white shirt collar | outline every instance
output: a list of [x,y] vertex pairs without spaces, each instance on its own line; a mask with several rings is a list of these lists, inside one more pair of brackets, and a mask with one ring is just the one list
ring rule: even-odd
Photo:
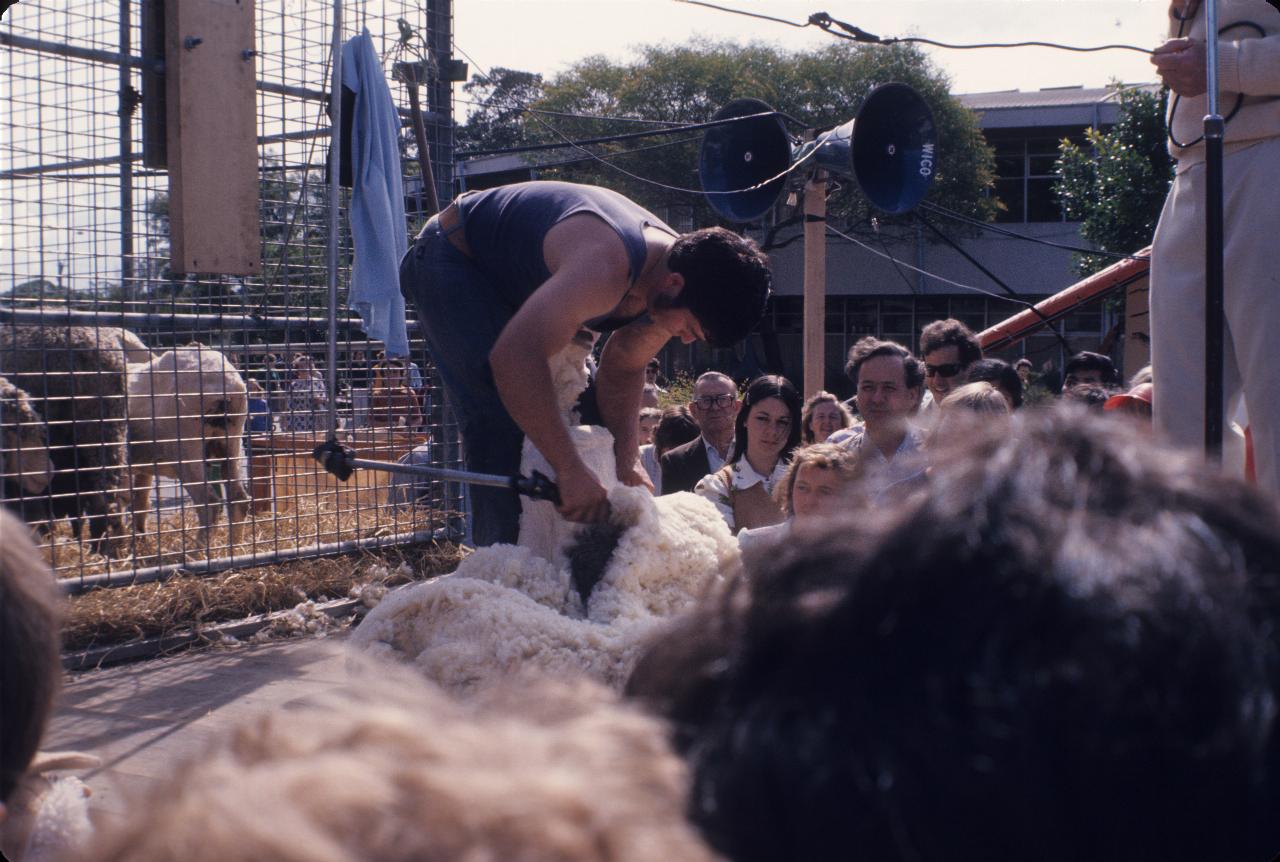
[[786,462],[780,459],[771,474],[767,477],[760,475],[749,463],[744,456],[731,466],[732,485],[735,490],[745,490],[759,483],[764,483],[766,491],[772,492],[773,488],[786,472],[787,466]]
[[[727,458],[721,456],[714,446],[704,437],[699,438],[704,446],[707,455],[709,467],[709,472],[716,472],[725,465]],[[731,438],[727,447],[726,451],[732,453],[735,441]]]

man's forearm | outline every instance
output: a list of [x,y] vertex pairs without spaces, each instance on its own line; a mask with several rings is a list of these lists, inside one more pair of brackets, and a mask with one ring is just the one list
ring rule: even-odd
[[501,400],[515,422],[559,474],[582,465],[582,461],[570,437],[565,422],[557,410],[553,382],[547,362],[539,357],[529,357],[520,362],[504,360],[496,351],[490,360],[494,378]]
[[634,372],[622,372],[609,370],[602,364],[597,380],[597,401],[602,419],[614,438],[615,455],[635,458],[638,454],[638,419],[644,380],[643,368]]

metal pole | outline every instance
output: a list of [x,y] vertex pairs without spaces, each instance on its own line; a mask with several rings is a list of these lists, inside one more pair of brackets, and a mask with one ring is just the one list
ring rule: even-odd
[[1225,123],[1218,110],[1218,89],[1217,0],[1206,0],[1206,59],[1208,114],[1204,119],[1204,135],[1206,158],[1205,374],[1204,431],[1206,456],[1212,460],[1221,462],[1224,421],[1224,258],[1223,254],[1224,222],[1223,150]]
[[119,140],[120,156],[119,179],[120,183],[121,225],[120,251],[121,257],[121,283],[123,296],[128,300],[132,298],[133,264],[134,251],[132,163],[132,118],[136,104],[133,91],[131,66],[124,59],[131,55],[131,0],[119,0],[119,108]]
[[337,356],[336,343],[338,287],[340,200],[342,101],[342,0],[333,0],[332,64],[333,72],[330,90],[330,113],[331,117],[329,193],[327,258],[328,322],[326,351],[328,399],[328,441],[336,440],[338,427],[337,414],[337,379],[336,366]]

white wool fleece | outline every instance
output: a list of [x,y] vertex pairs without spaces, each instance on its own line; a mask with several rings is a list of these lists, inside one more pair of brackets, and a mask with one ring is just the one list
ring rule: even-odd
[[[608,489],[613,522],[626,528],[585,608],[571,584],[566,548],[584,527],[564,520],[549,502],[523,502],[519,545],[497,545],[476,549],[453,574],[391,592],[353,633],[352,644],[382,657],[395,657],[410,663],[422,674],[455,693],[469,691],[497,677],[532,668],[560,675],[584,674],[619,689],[624,684],[649,635],[660,622],[686,608],[740,562],[738,545],[712,502],[685,492],[655,499],[644,489],[621,486],[616,477],[612,435],[602,427],[570,425],[569,432],[583,460]],[[551,361],[557,405],[571,424],[571,408],[587,379],[584,362],[589,342],[573,344]],[[520,469],[527,476],[535,469],[555,479],[545,458],[526,440]]]
[[531,668],[559,675],[584,674],[616,688],[622,687],[654,627],[692,603],[739,561],[737,545],[712,503],[688,493],[655,499],[642,489],[618,487],[609,493],[616,517],[628,525],[602,579],[593,592],[584,620],[576,592],[571,591],[567,567],[558,567],[521,546],[499,545],[478,549],[451,575],[391,592],[353,633],[352,644],[377,655],[407,661],[426,677],[459,694],[499,677]]

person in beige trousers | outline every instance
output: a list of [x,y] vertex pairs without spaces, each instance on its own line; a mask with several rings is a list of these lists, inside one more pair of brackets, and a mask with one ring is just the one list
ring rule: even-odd
[[[1219,113],[1227,118],[1224,149],[1225,263],[1225,416],[1243,394],[1253,435],[1259,485],[1280,495],[1280,300],[1280,77],[1280,12],[1266,0],[1218,0]],[[1172,90],[1169,113],[1170,152],[1176,161],[1176,176],[1155,231],[1151,270],[1151,326],[1155,425],[1175,444],[1203,450],[1205,363],[1205,154],[1202,119],[1209,112],[1206,91],[1206,11],[1199,0],[1171,0],[1169,40],[1156,49],[1151,59],[1164,83]]]

